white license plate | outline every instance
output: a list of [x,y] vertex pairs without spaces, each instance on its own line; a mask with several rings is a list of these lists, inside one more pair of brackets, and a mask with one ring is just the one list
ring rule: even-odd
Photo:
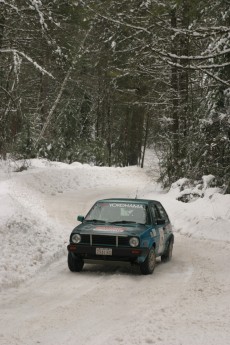
[[96,248],[96,255],[112,255],[112,248]]

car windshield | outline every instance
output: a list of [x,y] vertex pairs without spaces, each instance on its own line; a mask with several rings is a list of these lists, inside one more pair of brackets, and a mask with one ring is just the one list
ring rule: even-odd
[[140,204],[136,203],[108,202],[97,202],[87,215],[85,219],[87,221],[93,221],[113,223],[135,223],[146,224],[146,209],[145,205]]

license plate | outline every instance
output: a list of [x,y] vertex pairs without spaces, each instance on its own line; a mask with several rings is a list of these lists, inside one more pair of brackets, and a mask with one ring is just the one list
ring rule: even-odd
[[96,255],[112,255],[112,248],[96,248]]

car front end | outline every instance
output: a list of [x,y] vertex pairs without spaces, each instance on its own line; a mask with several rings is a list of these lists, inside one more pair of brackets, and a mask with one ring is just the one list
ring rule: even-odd
[[91,230],[81,231],[77,227],[70,236],[70,243],[68,246],[68,251],[75,255],[83,258],[85,262],[101,260],[106,261],[125,261],[133,263],[140,263],[144,261],[148,253],[148,247],[142,247],[141,233],[146,229],[139,229],[135,231],[132,226],[131,230],[127,227],[118,226],[100,225],[95,226],[91,226]]

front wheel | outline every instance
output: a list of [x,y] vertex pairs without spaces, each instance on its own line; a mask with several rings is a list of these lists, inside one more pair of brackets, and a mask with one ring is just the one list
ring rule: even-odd
[[168,244],[167,248],[165,252],[161,257],[161,261],[163,262],[167,262],[171,260],[172,256],[173,246],[173,241],[172,238]]
[[156,256],[154,248],[151,248],[144,262],[140,264],[140,270],[143,275],[145,275],[152,274],[155,268],[156,264]]
[[68,261],[67,259],[69,270],[72,272],[78,272],[82,271],[84,264],[84,262],[82,258],[78,257],[77,257],[73,254],[72,253],[68,253]]

